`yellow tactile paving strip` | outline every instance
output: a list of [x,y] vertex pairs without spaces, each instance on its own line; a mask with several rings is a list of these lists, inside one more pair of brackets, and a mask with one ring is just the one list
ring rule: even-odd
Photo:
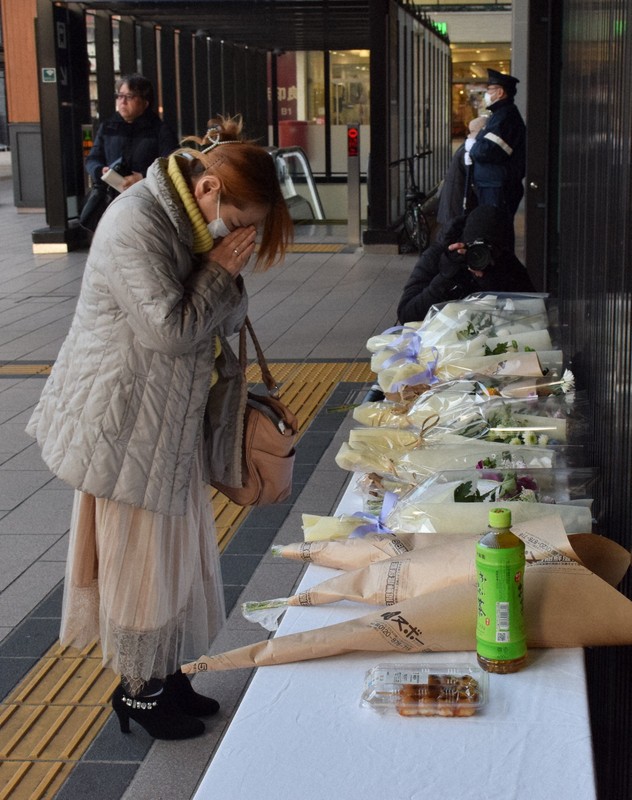
[[[53,797],[68,777],[109,717],[110,711],[109,699],[118,682],[114,673],[102,667],[100,647],[95,645],[80,651],[61,647],[57,642],[41,659],[0,705],[0,800],[40,800]],[[341,382],[366,383],[373,377],[368,363],[344,362],[279,363],[271,362],[269,366],[281,388],[280,396],[298,417],[300,430],[304,430],[319,410],[335,385]],[[215,512],[219,546],[222,552],[250,510],[231,503],[215,491],[212,498]],[[17,372],[18,365],[0,366],[0,374],[25,375],[47,374],[51,369],[46,365],[22,365],[22,372]],[[251,365],[246,372],[249,383],[259,383],[260,375],[258,365]]]
[[337,253],[342,251],[346,245],[342,244],[317,244],[295,243],[288,246],[288,252],[295,253]]
[[48,375],[51,370],[51,364],[30,364],[10,363],[8,364],[0,365],[0,376],[5,377],[19,377],[39,375]]
[[118,681],[113,672],[102,668],[100,648],[95,645],[83,651],[62,648],[56,643],[0,706],[0,799],[35,800],[54,796],[108,718],[110,712],[109,699]]

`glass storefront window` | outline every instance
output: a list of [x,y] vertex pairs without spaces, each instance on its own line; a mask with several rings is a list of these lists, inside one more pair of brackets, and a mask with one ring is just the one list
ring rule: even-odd
[[[370,89],[369,50],[354,50],[350,51],[330,51],[329,56],[329,75],[327,75],[325,54],[321,51],[282,53],[276,59],[276,107],[279,130],[279,146],[283,148],[295,146],[301,147],[307,155],[314,174],[347,174],[346,138],[347,124],[361,123],[361,171],[367,172],[370,113],[369,99]],[[328,169],[326,158],[326,136],[329,131],[331,162]],[[329,90],[329,107],[326,101]]]
[[347,124],[351,123],[370,124],[370,108],[369,103],[370,87],[369,50],[352,50],[350,51],[332,51],[330,59],[330,75],[331,121],[333,125]]
[[366,173],[368,164],[370,109],[369,101],[370,85],[369,50],[330,51],[330,112],[331,134],[331,175],[347,174],[347,125],[360,123],[360,168],[362,173]]
[[305,62],[306,102],[306,118],[312,123],[324,125],[325,121],[325,81],[324,54],[321,52],[307,52]]
[[488,45],[460,43],[451,46],[452,58],[452,136],[457,140],[467,135],[467,126],[471,119],[486,113],[483,96],[486,89],[487,69],[491,68],[504,73],[511,73],[511,46],[507,43],[489,43]]

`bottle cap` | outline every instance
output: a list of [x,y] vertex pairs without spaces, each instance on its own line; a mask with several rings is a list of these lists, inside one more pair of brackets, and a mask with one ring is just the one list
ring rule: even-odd
[[504,508],[494,508],[489,511],[489,525],[495,528],[509,528],[511,525],[511,510]]

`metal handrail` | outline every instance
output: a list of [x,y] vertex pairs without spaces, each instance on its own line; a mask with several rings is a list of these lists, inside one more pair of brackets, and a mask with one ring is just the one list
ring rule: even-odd
[[289,157],[297,158],[303,169],[311,198],[313,202],[313,206],[315,218],[319,220],[326,220],[325,214],[318,192],[309,161],[305,152],[300,146],[291,146],[282,148],[269,148],[271,155],[275,157],[282,157],[285,161]]

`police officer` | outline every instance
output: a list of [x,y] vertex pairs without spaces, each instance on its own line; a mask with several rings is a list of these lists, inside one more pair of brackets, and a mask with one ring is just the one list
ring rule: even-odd
[[491,205],[503,210],[512,221],[524,193],[522,182],[525,174],[525,150],[526,128],[520,113],[514,102],[518,78],[488,68],[487,90],[485,94],[486,107],[492,113],[485,126],[478,134],[469,154],[473,162],[472,171],[474,186],[479,205]]

